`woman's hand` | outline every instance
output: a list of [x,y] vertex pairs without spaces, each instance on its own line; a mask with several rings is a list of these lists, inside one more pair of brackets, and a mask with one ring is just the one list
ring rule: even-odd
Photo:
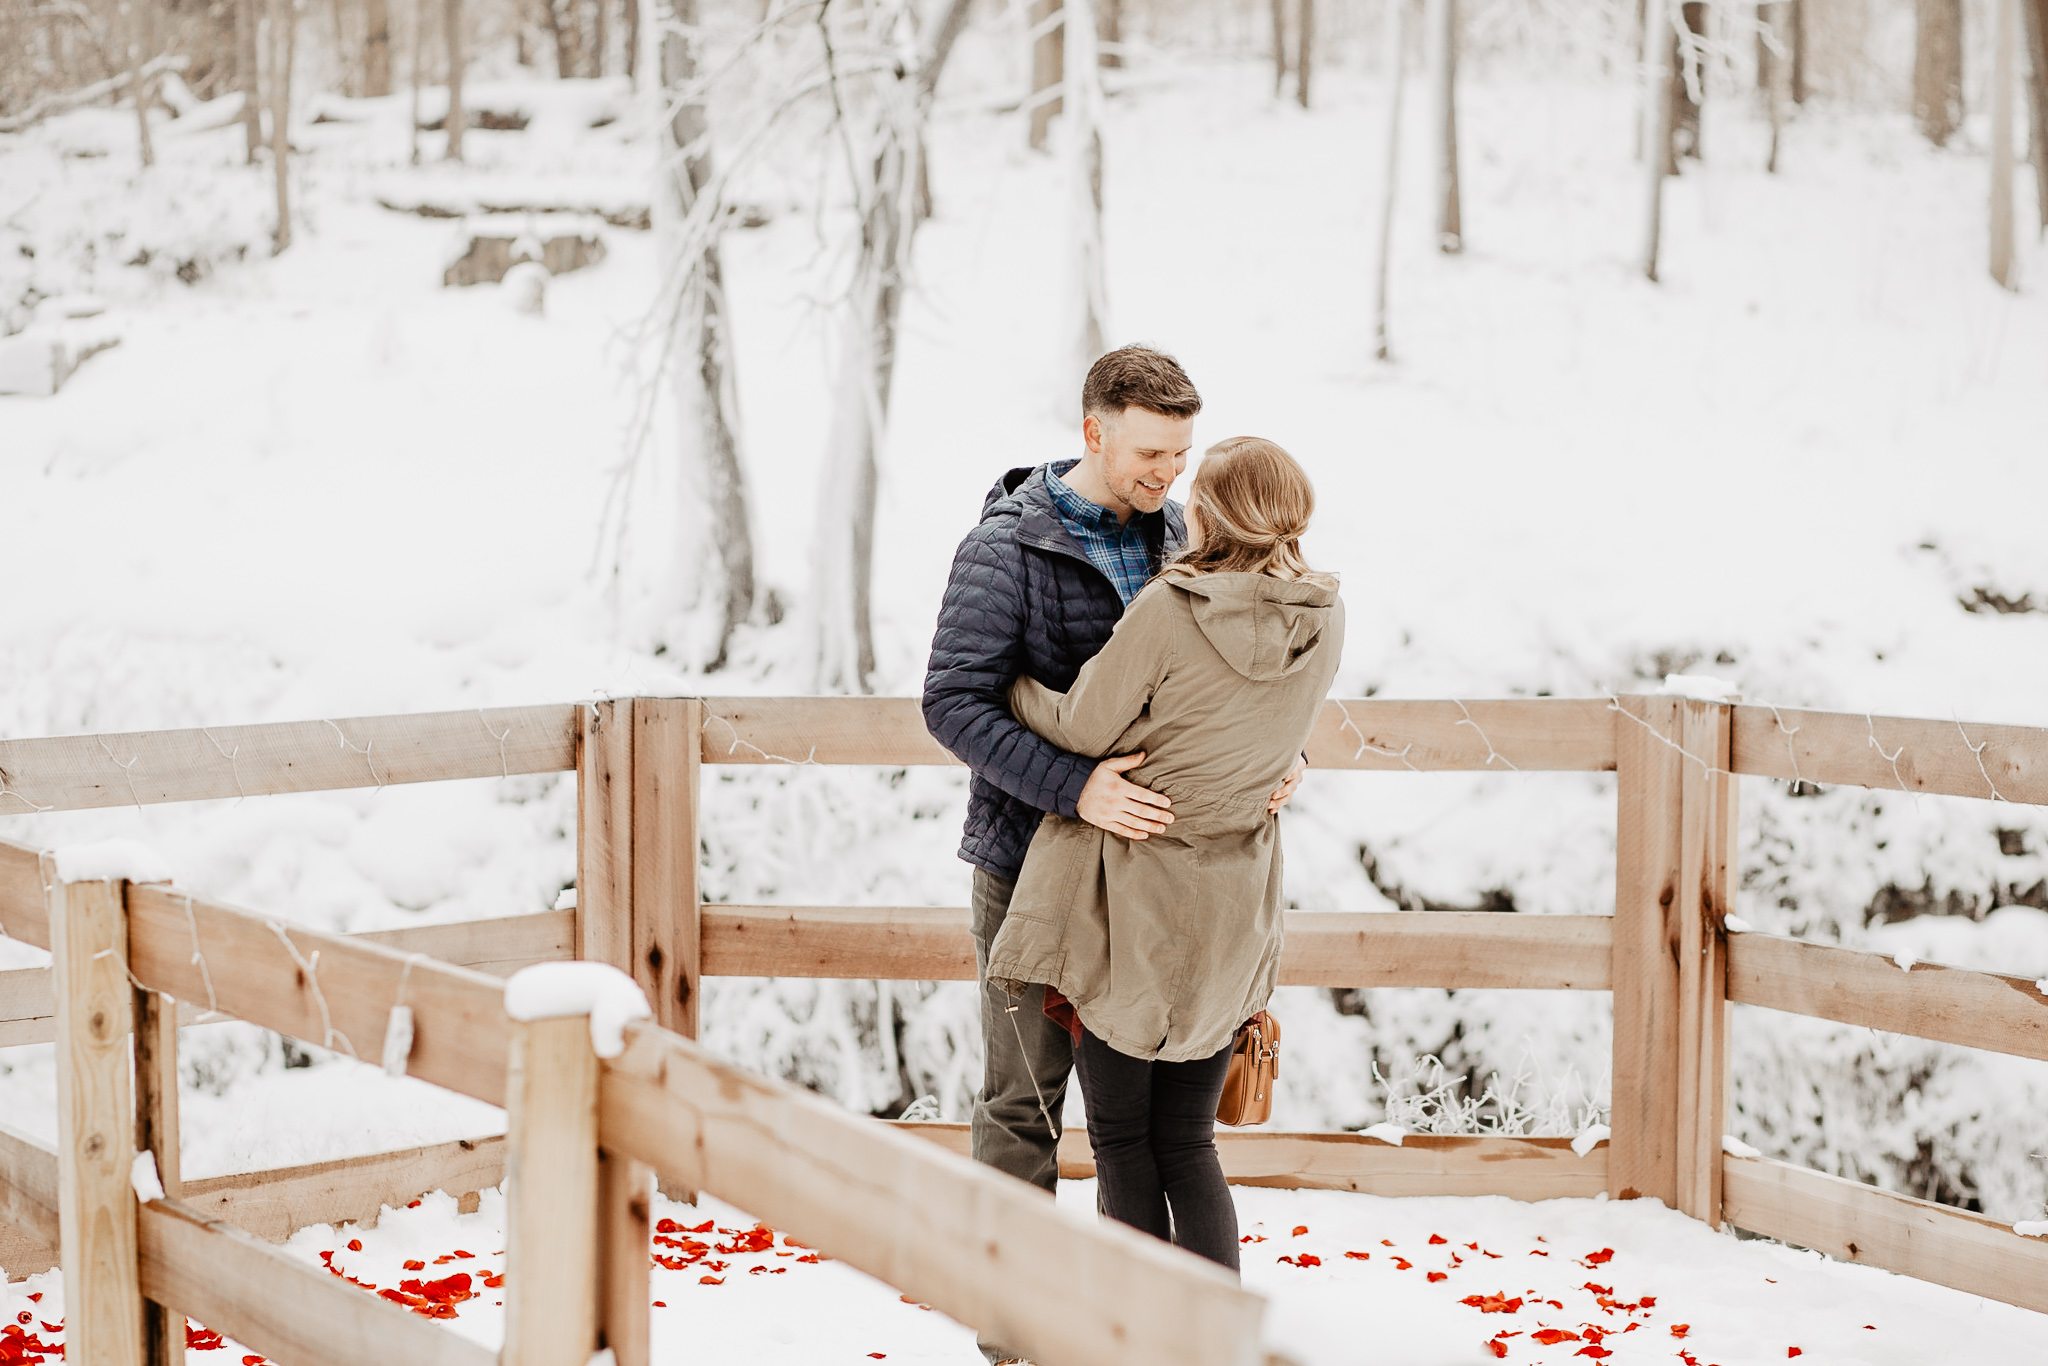
[[1269,801],[1268,812],[1274,814],[1287,804],[1299,786],[1308,767],[1307,759],[1302,755],[1296,762]]

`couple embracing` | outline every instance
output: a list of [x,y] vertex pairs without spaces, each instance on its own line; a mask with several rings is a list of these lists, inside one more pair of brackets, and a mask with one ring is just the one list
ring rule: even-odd
[[1168,495],[1186,465],[1201,397],[1172,357],[1135,345],[1100,357],[1082,387],[1084,455],[1004,475],[956,555],[938,622],[922,707],[931,732],[973,772],[962,857],[974,866],[973,930],[981,979],[985,1079],[971,1118],[974,1157],[1051,1191],[1057,1182],[1057,1118],[1070,1073],[1078,1074],[1097,1169],[1101,1212],[1236,1269],[1236,1218],[1213,1140],[1217,1111],[1238,1030],[1267,1006],[1283,941],[1278,816],[1307,767],[1302,750],[1340,662],[1345,619],[1335,577],[1310,568],[1298,545],[1313,512],[1313,488],[1299,464],[1274,443],[1244,436],[1208,448],[1182,507]]

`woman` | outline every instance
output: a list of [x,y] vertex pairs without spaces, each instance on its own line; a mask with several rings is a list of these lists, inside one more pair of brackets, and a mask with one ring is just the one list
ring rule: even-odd
[[1188,549],[1134,599],[1109,642],[1062,695],[1021,677],[1010,692],[1013,710],[1032,730],[1070,751],[1093,757],[1141,752],[1147,757],[1126,776],[1171,797],[1174,822],[1165,834],[1132,841],[1076,820],[1047,815],[1035,833],[1006,921],[990,951],[989,978],[1018,997],[1030,983],[1046,983],[1077,1015],[1076,1064],[1095,1154],[1102,1212],[1236,1270],[1239,1248],[1235,1215],[1214,1144],[1214,1123],[1236,1029],[1271,998],[1282,944],[1281,847],[1269,798],[1300,754],[1341,659],[1344,616],[1334,577],[1311,570],[1298,547],[1313,510],[1313,487],[1298,463],[1276,444],[1238,437],[1208,450],[1187,501]]

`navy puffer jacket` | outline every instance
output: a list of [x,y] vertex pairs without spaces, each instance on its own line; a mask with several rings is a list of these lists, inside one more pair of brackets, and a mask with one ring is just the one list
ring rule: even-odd
[[[1009,687],[1022,674],[1060,692],[1070,687],[1082,666],[1105,646],[1125,607],[1108,577],[1092,564],[1063,524],[1047,490],[1044,467],[1012,469],[998,481],[985,502],[981,522],[959,545],[940,612],[922,703],[930,733],[971,769],[970,800],[960,857],[1006,879],[1018,876],[1034,830],[1044,811],[1074,817],[1080,792],[1098,761],[1057,748],[1016,721],[1008,704]],[[1185,537],[1181,506],[1169,500],[1160,513],[1137,515],[1152,550],[1154,571],[1179,549]]]

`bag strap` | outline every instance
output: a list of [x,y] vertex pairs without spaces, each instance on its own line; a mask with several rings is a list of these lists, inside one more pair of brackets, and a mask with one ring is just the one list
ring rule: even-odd
[[1014,1000],[1006,1008],[1006,1013],[1010,1020],[1019,1045],[1020,1058],[1023,1062],[1040,1110],[1056,1143],[1061,1137],[1060,1130],[1051,1117],[1045,1099],[1036,1079],[1017,1019],[1018,1004]]

